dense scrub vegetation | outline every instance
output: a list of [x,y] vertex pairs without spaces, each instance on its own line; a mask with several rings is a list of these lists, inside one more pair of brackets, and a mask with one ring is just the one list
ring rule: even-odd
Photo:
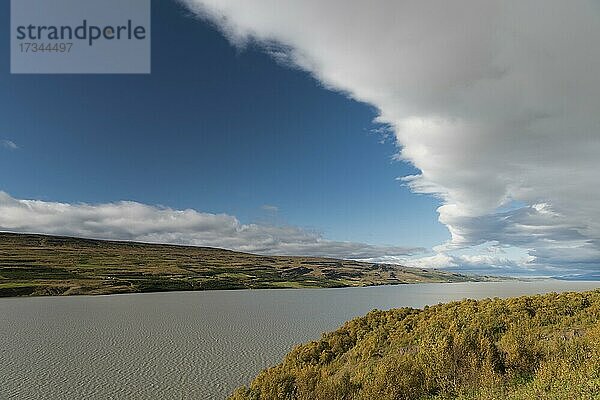
[[288,400],[335,399],[429,399],[600,399],[600,291],[584,293],[569,293],[507,299],[467,300],[418,309],[405,308],[386,311],[373,311],[364,317],[349,321],[337,331],[325,334],[321,340],[296,347],[280,365],[264,371],[246,388],[240,388],[231,396],[232,400],[284,399]]

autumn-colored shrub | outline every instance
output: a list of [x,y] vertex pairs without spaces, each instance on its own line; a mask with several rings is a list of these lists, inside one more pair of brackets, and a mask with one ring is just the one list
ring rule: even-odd
[[298,346],[288,354],[281,364],[264,371],[247,387],[238,389],[230,398],[234,400],[322,400],[504,399],[600,399],[600,291],[581,293],[552,294],[506,299],[467,300],[429,307],[420,310],[405,308],[386,311],[373,311],[363,317],[348,322],[335,332],[324,334],[321,340]]

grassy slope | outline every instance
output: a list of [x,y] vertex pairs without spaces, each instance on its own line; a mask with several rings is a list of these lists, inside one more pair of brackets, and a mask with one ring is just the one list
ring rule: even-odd
[[348,322],[339,330],[324,335],[323,339],[296,347],[279,366],[263,371],[247,388],[241,388],[232,396],[232,400],[267,400],[271,399],[304,400],[315,399],[338,400],[463,399],[600,399],[600,291],[583,293],[566,293],[508,299],[468,300],[430,307],[420,310],[406,308],[387,311],[373,311],[366,316]]
[[103,241],[51,236],[0,233],[0,296],[43,295],[99,294],[183,290],[263,288],[337,287],[426,282],[455,282],[486,279],[443,272],[322,258],[262,256],[210,248]]

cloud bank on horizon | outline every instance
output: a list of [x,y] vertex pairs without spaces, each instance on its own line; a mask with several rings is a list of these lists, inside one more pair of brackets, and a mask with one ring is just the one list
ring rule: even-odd
[[482,2],[475,0],[398,1],[318,0],[287,1],[271,0],[181,0],[193,13],[217,26],[235,46],[259,45],[281,62],[308,71],[326,87],[378,108],[378,122],[389,124],[395,133],[401,159],[413,164],[422,173],[401,178],[415,192],[438,196],[444,204],[438,209],[440,222],[448,227],[452,239],[434,249],[438,253],[421,261],[440,266],[502,264],[502,258],[486,255],[456,255],[459,251],[485,246],[523,249],[526,258],[506,258],[502,266],[511,268],[598,271],[600,264],[600,121],[600,45],[600,2],[579,0],[568,2],[552,0]]
[[255,224],[242,224],[234,215],[203,213],[192,209],[180,210],[127,201],[99,204],[78,204],[16,199],[0,190],[0,231],[27,233],[39,233],[101,239],[138,241],[152,243],[164,243],[216,247],[267,255],[305,255],[353,259],[374,259],[382,257],[403,258],[422,251],[424,249],[395,246],[378,246],[361,243],[326,240],[320,234],[292,226],[279,226]]

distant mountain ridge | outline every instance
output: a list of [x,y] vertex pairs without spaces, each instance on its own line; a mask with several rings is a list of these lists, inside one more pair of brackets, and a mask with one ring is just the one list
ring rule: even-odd
[[444,271],[410,268],[396,265],[371,263],[315,257],[277,256],[263,256],[215,248],[100,240],[33,234],[24,234],[0,232],[0,297],[42,295],[93,295],[98,294],[225,289],[347,287],[428,282],[455,282],[495,280],[491,277],[469,276]]

